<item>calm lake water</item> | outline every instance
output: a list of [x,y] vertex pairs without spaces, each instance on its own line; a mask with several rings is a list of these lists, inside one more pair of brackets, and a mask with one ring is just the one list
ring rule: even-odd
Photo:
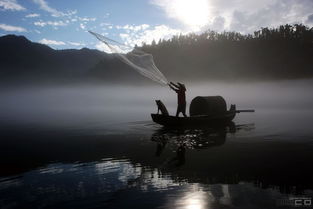
[[149,114],[157,111],[154,99],[161,99],[173,115],[176,107],[176,94],[167,88],[156,86],[152,87],[110,86],[81,86],[4,88],[0,90],[0,208],[184,208],[188,209],[223,208],[312,208],[313,186],[313,108],[313,87],[312,80],[238,84],[215,83],[209,84],[187,85],[188,101],[199,95],[223,95],[228,105],[236,104],[238,109],[256,109],[255,113],[239,113],[232,123],[225,126],[188,129],[166,129],[152,122]]

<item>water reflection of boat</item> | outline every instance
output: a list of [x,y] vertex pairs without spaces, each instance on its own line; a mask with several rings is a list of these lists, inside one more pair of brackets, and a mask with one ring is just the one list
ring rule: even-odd
[[151,140],[159,143],[163,143],[170,140],[178,144],[184,143],[190,145],[190,148],[198,149],[202,149],[213,146],[217,145],[221,145],[225,143],[227,133],[236,133],[236,126],[234,122],[231,122],[223,125],[208,126],[193,128],[169,128],[163,127],[158,130],[152,135]]
[[[168,128],[164,127],[158,130],[152,135],[151,140],[157,142],[157,146],[155,155],[159,157],[168,143],[176,147],[176,156],[170,160],[165,164],[173,164],[177,166],[183,165],[185,162],[185,155],[186,149],[194,149],[198,150],[203,149],[207,149],[214,146],[220,146],[224,144],[226,140],[227,133],[235,133],[237,129],[235,123],[231,122],[226,124],[220,125],[192,128]],[[237,127],[240,128],[240,126]]]

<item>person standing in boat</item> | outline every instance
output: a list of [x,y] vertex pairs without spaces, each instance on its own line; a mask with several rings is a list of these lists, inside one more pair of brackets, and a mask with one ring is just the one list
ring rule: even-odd
[[177,111],[176,113],[176,117],[178,117],[180,112],[181,113],[182,113],[184,117],[187,117],[186,112],[186,94],[185,96],[186,89],[184,84],[180,83],[175,84],[172,82],[170,82],[169,85],[169,87],[177,93],[178,103]]

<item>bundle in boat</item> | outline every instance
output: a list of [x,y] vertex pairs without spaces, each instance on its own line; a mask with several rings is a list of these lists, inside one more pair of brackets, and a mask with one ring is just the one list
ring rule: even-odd
[[225,101],[223,97],[221,96],[196,96],[191,102],[189,112],[190,112],[190,116],[211,115],[215,114],[220,115],[218,114],[222,115],[226,113],[227,111],[227,106]]

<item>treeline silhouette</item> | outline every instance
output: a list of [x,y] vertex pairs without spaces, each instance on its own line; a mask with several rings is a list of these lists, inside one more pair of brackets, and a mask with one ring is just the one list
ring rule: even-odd
[[[301,24],[290,25],[286,24],[275,28],[264,28],[251,34],[242,34],[235,32],[221,32],[209,31],[199,34],[194,33],[175,36],[168,40],[153,41],[150,45],[144,44],[140,48],[149,53],[153,54],[156,65],[169,80],[180,81],[184,82],[214,80],[267,80],[309,78],[313,78],[313,29]],[[1,84],[15,82],[68,82],[85,82],[145,84],[152,82],[133,70],[114,56],[97,50],[84,48],[79,50],[72,49],[62,50],[55,50],[45,45],[32,42],[23,36],[7,35],[0,37],[0,78]]]
[[248,79],[255,80],[308,78],[313,76],[313,29],[301,24],[297,24],[291,25],[287,24],[274,28],[263,28],[251,34],[241,34],[237,32],[224,32],[220,33],[210,30],[200,34],[193,33],[185,35],[177,35],[168,40],[153,41],[150,45],[144,44],[140,48],[147,52],[153,54],[155,62],[161,71],[169,78],[182,79],[201,79],[205,80],[212,79],[218,79],[222,80],[233,79]]

